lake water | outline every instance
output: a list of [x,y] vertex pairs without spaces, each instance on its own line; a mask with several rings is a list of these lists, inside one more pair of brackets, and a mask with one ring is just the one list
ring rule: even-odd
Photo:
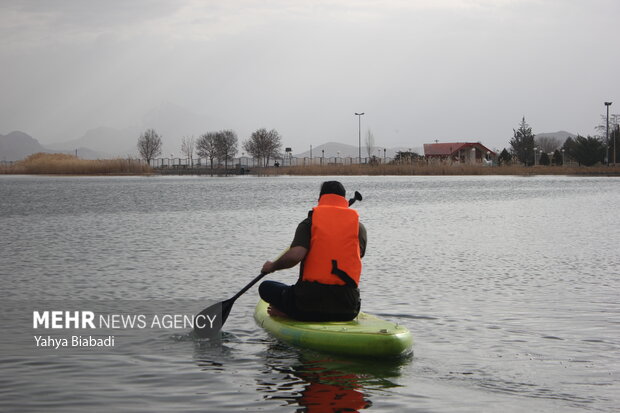
[[[31,326],[16,320],[49,302],[105,304],[134,311],[146,303],[192,303],[185,311],[198,312],[206,302],[229,298],[257,275],[263,262],[278,255],[290,243],[296,226],[316,201],[322,177],[40,177],[0,176],[0,299],[3,303],[0,393],[0,411],[150,411],[328,411],[345,408],[371,411],[476,412],[617,411],[620,401],[620,178],[568,177],[342,177],[347,191],[360,190],[365,200],[356,204],[369,235],[361,286],[363,310],[406,325],[414,335],[414,355],[394,361],[355,360],[296,349],[277,342],[255,324],[252,317],[258,294],[255,287],[236,302],[219,342],[196,342],[185,333],[147,332],[147,338],[133,338],[123,351],[58,354],[33,348]],[[273,274],[268,278],[293,283],[297,276],[297,268]],[[24,332],[31,339],[27,344],[14,339]]]

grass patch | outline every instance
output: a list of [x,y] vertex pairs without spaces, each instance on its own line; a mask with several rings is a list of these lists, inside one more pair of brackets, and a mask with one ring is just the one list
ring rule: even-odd
[[29,156],[23,160],[10,165],[0,166],[0,173],[5,174],[48,174],[71,175],[125,175],[148,174],[152,173],[152,168],[139,160],[133,159],[116,159],[90,160],[80,159],[75,156],[66,154],[54,154],[38,153]]

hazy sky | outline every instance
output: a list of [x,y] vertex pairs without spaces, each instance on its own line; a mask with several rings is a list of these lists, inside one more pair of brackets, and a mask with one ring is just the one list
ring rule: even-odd
[[616,0],[393,0],[320,1],[300,0],[186,0],[26,1],[0,0],[0,135],[19,129],[46,143],[79,138],[87,129],[103,126],[121,128],[141,125],[144,114],[167,102],[204,117],[204,131],[225,127],[234,128],[242,141],[258,127],[275,128],[283,135],[283,144],[299,152],[331,140],[357,145],[358,122],[354,112],[362,112],[362,133],[370,127],[379,146],[419,147],[430,141],[479,140],[493,148],[504,148],[523,115],[536,133],[564,130],[575,133],[593,134],[607,99],[615,102],[611,113],[620,113],[620,1]]

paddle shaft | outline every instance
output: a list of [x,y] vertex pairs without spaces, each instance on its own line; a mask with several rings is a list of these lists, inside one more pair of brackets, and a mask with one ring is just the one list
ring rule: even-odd
[[[257,276],[248,284],[236,294],[228,300],[231,304],[238,298],[251,288],[254,285],[264,277],[267,273],[262,272]],[[274,261],[274,262],[281,258],[285,253],[289,251],[289,247],[281,253],[278,256]]]
[[228,301],[233,302],[248,290],[255,284],[263,278],[263,277],[268,274],[266,273],[261,272],[258,276],[255,277],[252,281],[236,294],[231,298]]

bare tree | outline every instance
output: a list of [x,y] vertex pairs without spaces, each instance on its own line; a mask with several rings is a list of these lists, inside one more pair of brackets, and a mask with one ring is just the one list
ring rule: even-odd
[[[602,138],[606,138],[607,128],[607,119],[606,115],[601,115],[601,123],[594,128],[599,132],[598,136]],[[620,114],[609,114],[609,127],[610,135],[613,130],[620,124]]]
[[551,136],[536,136],[535,139],[535,145],[539,148],[545,153],[550,153],[561,147],[563,143],[559,138]]
[[243,149],[256,158],[262,161],[264,166],[267,166],[270,158],[275,157],[280,153],[282,145],[281,144],[281,137],[275,129],[268,131],[264,128],[261,128],[252,133],[251,137],[243,143]]
[[162,141],[161,136],[156,133],[154,129],[147,129],[144,133],[140,135],[137,145],[140,156],[149,164],[151,160],[160,155],[162,151]]
[[217,158],[221,160],[223,159],[225,163],[225,169],[227,169],[227,163],[229,158],[234,158],[238,151],[238,140],[237,136],[235,132],[231,130],[222,130],[216,133],[215,145],[216,147]]
[[181,148],[181,152],[189,159],[191,167],[192,165],[193,167],[193,156],[195,148],[195,141],[193,137],[183,137],[182,140]]
[[213,172],[213,161],[217,156],[218,151],[217,150],[216,140],[217,140],[217,132],[209,132],[200,136],[196,144],[196,148],[197,154],[201,157],[209,159],[211,168]]
[[365,141],[367,153],[369,158],[373,156],[372,154],[374,150],[375,142],[374,135],[370,129],[368,129]]
[[609,113],[609,143],[607,140],[607,114],[601,116],[601,123],[594,128],[598,131],[598,136],[604,140],[606,145],[609,145],[608,151],[610,159],[613,159],[613,154],[614,150],[613,145],[614,139],[612,139],[613,131],[617,128],[620,123],[620,114],[616,113]]

